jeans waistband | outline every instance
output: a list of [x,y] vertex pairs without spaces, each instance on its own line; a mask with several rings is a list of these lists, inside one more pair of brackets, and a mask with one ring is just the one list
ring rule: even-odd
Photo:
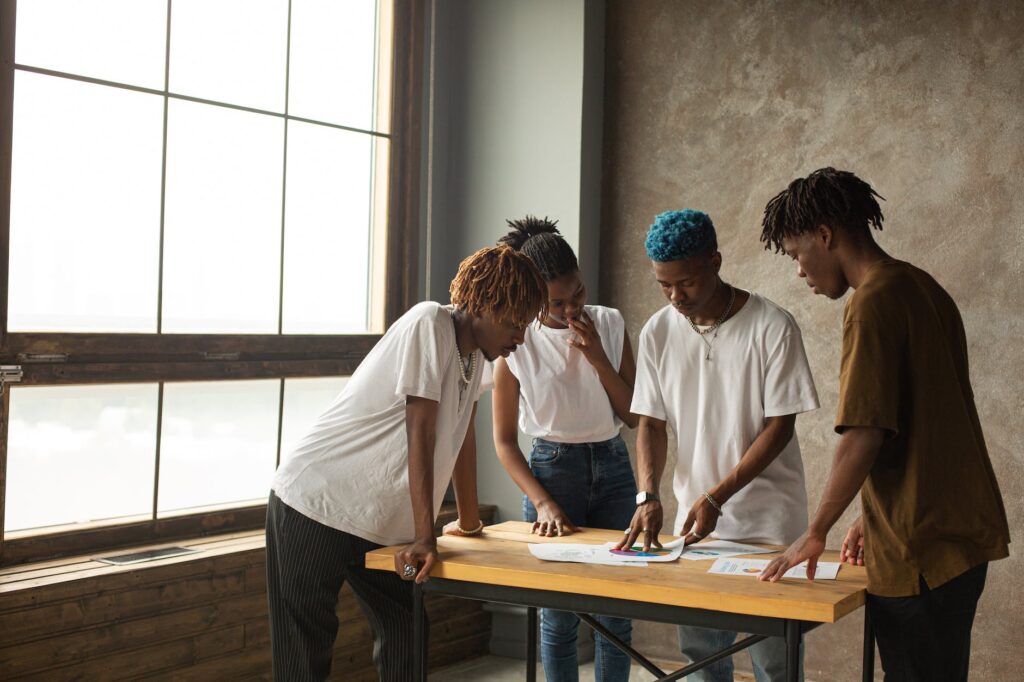
[[535,447],[539,444],[545,444],[566,449],[575,448],[599,449],[612,447],[623,440],[620,433],[605,441],[573,443],[548,440],[542,438],[534,437],[531,444]]

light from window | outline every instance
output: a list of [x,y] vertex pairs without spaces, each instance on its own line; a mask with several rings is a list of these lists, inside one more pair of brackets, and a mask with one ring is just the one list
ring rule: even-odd
[[278,324],[281,225],[283,120],[265,115],[172,99],[168,115],[167,180],[165,222],[163,332],[243,333],[251,332],[276,333]]
[[51,70],[149,88],[162,89],[164,84],[167,0],[28,0],[17,3],[16,62]]
[[269,492],[276,461],[280,388],[280,380],[265,380],[165,383],[162,426],[157,515],[199,507],[252,500],[264,502]]
[[141,515],[148,518],[152,512],[158,394],[158,384],[125,384],[96,386],[11,387],[8,440],[5,532]]
[[172,93],[282,113],[285,109],[285,89],[288,31],[288,0],[174,0],[172,5],[169,88]]
[[373,125],[374,104],[375,40],[376,3],[367,1],[307,0],[292,0],[292,41],[289,86],[289,114],[367,130],[380,130]]
[[10,247],[9,330],[14,331],[86,331],[155,332],[158,277],[162,101],[150,95],[17,71],[14,122]]
[[348,381],[348,377],[319,377],[315,378],[305,378],[285,379],[285,385],[281,448],[281,461],[285,462],[301,440],[311,431],[318,419],[339,395]]

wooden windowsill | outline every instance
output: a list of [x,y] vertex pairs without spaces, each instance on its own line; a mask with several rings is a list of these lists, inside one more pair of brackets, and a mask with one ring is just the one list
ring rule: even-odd
[[[46,561],[14,565],[0,569],[0,599],[6,594],[69,582],[138,571],[145,571],[171,565],[199,561],[226,554],[260,551],[264,550],[265,540],[264,530],[259,529],[241,532],[207,536],[179,541],[122,548],[98,553],[87,554]],[[139,552],[170,546],[178,546],[199,550],[193,553],[126,565],[112,565],[96,561],[98,557]],[[439,533],[443,525],[457,518],[455,504],[444,504],[438,516],[435,531]],[[495,505],[480,505],[480,514],[485,523],[492,523],[496,512]]]

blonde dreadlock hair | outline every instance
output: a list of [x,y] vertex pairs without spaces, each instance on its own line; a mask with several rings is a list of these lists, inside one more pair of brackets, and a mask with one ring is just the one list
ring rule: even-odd
[[494,321],[508,322],[519,328],[525,327],[547,311],[547,289],[539,271],[529,257],[507,246],[482,248],[462,261],[450,288],[451,302],[455,307],[471,315],[486,317]]

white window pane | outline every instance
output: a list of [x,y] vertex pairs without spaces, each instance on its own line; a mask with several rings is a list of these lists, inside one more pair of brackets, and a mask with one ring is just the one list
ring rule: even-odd
[[15,63],[161,90],[164,86],[167,0],[29,0],[18,2]]
[[285,104],[285,79],[287,59],[288,0],[176,0],[172,5],[169,89],[174,93],[283,113]]
[[285,461],[292,453],[296,445],[308,434],[319,418],[339,395],[348,381],[348,377],[286,378],[285,383],[281,446],[281,462]]
[[294,121],[289,123],[288,158],[285,229],[285,255],[283,329],[284,333],[340,333],[365,331],[367,327],[367,303],[370,231],[372,136]]
[[162,97],[30,73],[16,71],[13,145],[10,254],[9,328],[14,331],[79,331],[156,332],[163,105]]
[[291,26],[292,33],[289,82],[289,114],[370,130],[372,126],[375,76],[376,0],[293,0]]
[[163,410],[158,501],[158,514],[188,508],[251,500],[263,500],[268,496],[276,462],[280,380],[266,380],[172,383],[165,384]]
[[171,100],[168,118],[168,144],[164,263],[163,332],[275,333],[278,323],[284,119],[214,106]]
[[136,515],[148,515],[152,511],[158,391],[156,384],[56,387],[11,387],[7,466],[5,530],[10,531]]

